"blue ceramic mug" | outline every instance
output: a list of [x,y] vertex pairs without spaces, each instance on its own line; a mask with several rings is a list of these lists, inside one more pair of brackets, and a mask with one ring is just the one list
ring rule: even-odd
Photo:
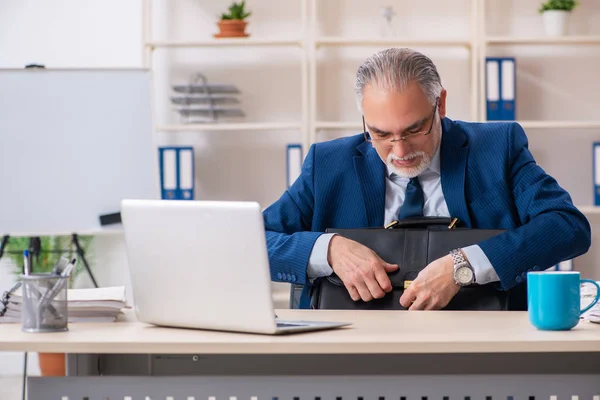
[[[577,325],[582,314],[595,305],[600,298],[600,287],[594,280],[580,279],[580,273],[576,271],[547,271],[543,272],[529,272],[527,276],[528,304],[529,321],[539,330],[569,330]],[[580,285],[585,282],[595,284],[597,291],[595,299],[585,308],[581,310]]]

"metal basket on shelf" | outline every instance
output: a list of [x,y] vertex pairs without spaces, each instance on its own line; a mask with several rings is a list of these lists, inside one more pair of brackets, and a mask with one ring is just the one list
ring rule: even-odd
[[239,99],[235,97],[241,93],[236,86],[229,84],[213,83],[209,83],[207,77],[200,73],[193,75],[188,84],[182,85],[173,85],[173,89],[178,95],[172,97],[171,100],[176,107],[175,108],[181,118],[183,123],[216,123],[224,119],[246,117],[241,108],[234,106],[240,103]]

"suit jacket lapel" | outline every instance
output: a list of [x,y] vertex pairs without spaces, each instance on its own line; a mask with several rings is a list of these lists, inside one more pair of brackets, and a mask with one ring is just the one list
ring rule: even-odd
[[363,155],[354,157],[354,165],[361,189],[363,198],[369,227],[382,227],[384,222],[385,202],[385,166],[375,150],[369,142],[364,142],[356,148]]
[[454,122],[448,118],[444,118],[442,126],[443,131],[442,136],[440,160],[441,170],[441,182],[444,195],[451,216],[457,218],[464,223],[467,227],[471,227],[471,223],[465,197],[465,185],[466,165],[469,149],[466,135],[462,132]]

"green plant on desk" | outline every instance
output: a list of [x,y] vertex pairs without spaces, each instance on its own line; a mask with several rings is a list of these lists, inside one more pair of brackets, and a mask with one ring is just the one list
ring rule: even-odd
[[[71,288],[76,277],[85,269],[82,260],[78,257],[70,236],[40,236],[41,244],[41,249],[40,254],[33,257],[32,264],[32,273],[50,273],[62,255],[69,260],[75,257],[78,259],[71,275],[69,282]],[[23,255],[23,250],[28,249],[30,241],[28,237],[11,237],[7,244],[4,256],[10,258],[13,264],[13,273],[17,276],[22,275]],[[92,267],[94,258],[90,251],[93,238],[93,236],[78,236],[79,242],[91,267]]]

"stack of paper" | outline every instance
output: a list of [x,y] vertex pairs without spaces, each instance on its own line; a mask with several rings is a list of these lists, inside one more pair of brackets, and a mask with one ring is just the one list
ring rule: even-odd
[[[87,322],[113,322],[123,313],[123,309],[130,308],[127,302],[125,294],[125,287],[110,287],[86,289],[68,289],[67,293],[68,309],[68,323]],[[7,300],[5,307],[4,315],[0,317],[0,323],[21,323],[21,308],[22,304],[21,289],[17,288],[14,292],[7,295]]]
[[[581,307],[582,309],[586,307],[595,299],[597,290],[595,286],[591,284],[584,284],[581,289]],[[600,302],[597,302],[592,308],[582,315],[582,318],[594,322],[600,323]],[[600,280],[596,283],[600,284]]]

